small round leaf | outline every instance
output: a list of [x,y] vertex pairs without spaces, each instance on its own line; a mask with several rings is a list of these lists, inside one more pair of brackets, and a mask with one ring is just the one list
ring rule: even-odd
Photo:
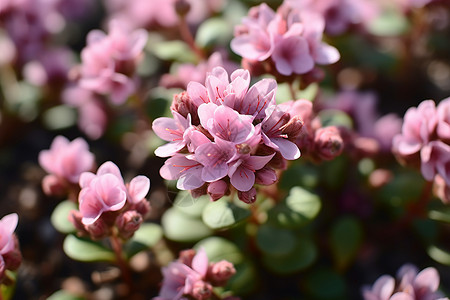
[[113,251],[105,247],[101,243],[92,241],[88,239],[78,237],[70,233],[65,239],[63,244],[63,248],[66,255],[73,259],[78,261],[89,262],[97,262],[102,261],[111,262],[115,261],[115,255]]
[[77,210],[78,208],[74,202],[69,200],[65,200],[58,204],[53,211],[51,217],[51,222],[54,227],[60,232],[66,234],[75,232],[76,230],[72,223],[70,222],[68,217],[71,210]]
[[128,258],[130,258],[141,251],[151,248],[156,245],[156,243],[160,241],[163,235],[162,227],[157,224],[149,223],[143,223],[140,227],[134,234],[132,238],[129,240],[125,246],[125,251]]
[[229,202],[227,197],[218,200],[214,202],[210,202],[203,211],[202,218],[204,223],[209,227],[213,229],[223,229],[228,228],[234,225],[250,216],[250,211],[246,209],[239,207],[233,203]]
[[292,231],[283,228],[279,228],[269,225],[262,225],[259,229],[256,236],[256,241],[259,248],[265,253],[274,256],[281,256],[286,255],[293,251],[296,246],[296,237]]
[[175,208],[169,208],[164,214],[161,221],[165,236],[169,239],[174,241],[183,242],[193,242],[198,241],[212,234],[212,230],[205,225],[199,218],[192,217],[187,215]]

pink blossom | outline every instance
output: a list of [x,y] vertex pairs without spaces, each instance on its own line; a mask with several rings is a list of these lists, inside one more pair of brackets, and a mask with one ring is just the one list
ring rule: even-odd
[[333,126],[329,126],[327,127],[323,127],[318,129],[315,133],[315,141],[314,139],[316,153],[321,159],[326,160],[330,160],[336,157],[342,153],[344,147],[342,138],[337,127]]
[[77,183],[82,173],[91,170],[94,164],[94,155],[89,151],[89,147],[86,141],[80,137],[71,142],[66,138],[62,136],[57,136],[52,143],[49,150],[44,150],[39,153],[39,163],[48,173],[53,174],[72,183]]
[[402,266],[397,273],[396,280],[392,277],[388,275],[381,276],[374,284],[372,288],[366,287],[363,290],[363,294],[364,300],[444,300],[449,298],[443,298],[440,292],[437,291],[439,286],[439,275],[435,268],[429,267],[419,272],[415,266],[407,264]]
[[128,96],[132,94],[135,89],[135,85],[133,77],[137,63],[147,40],[147,32],[143,29],[132,31],[128,29],[125,25],[117,21],[111,21],[108,35],[99,30],[94,30],[89,33],[87,37],[87,45],[81,52],[82,63],[81,68],[81,78],[79,83],[82,87],[96,92],[96,93],[109,95],[112,103],[117,104],[121,104],[125,102]]
[[285,5],[281,6],[276,13],[264,3],[251,9],[249,14],[235,30],[235,37],[231,42],[231,47],[234,52],[247,59],[262,62],[269,58],[274,62],[276,69],[280,74],[288,76],[292,74],[304,74],[312,70],[316,64],[331,64],[336,62],[340,57],[339,52],[333,47],[327,44],[322,41],[322,35],[325,25],[323,17],[313,12],[289,8]]
[[450,143],[450,97],[439,102],[437,109],[438,122],[437,125],[437,134],[439,138],[443,141],[447,143]]
[[204,166],[201,176],[202,180],[206,182],[212,182],[221,179],[227,175],[229,170],[229,165],[235,156],[236,150],[232,143],[229,143],[220,139],[216,139],[216,142],[212,142],[203,144],[198,147],[195,152],[195,159]]
[[119,168],[112,162],[104,162],[98,169],[96,174],[89,172],[84,172],[81,176],[79,181],[81,189],[79,196],[79,206],[82,217],[83,224],[88,225],[93,224],[100,217],[102,213],[109,211],[117,211],[123,208],[126,202],[135,204],[144,199],[150,187],[150,182],[148,178],[144,176],[138,176],[132,179],[130,183],[126,186],[124,182]]
[[241,158],[231,165],[228,174],[231,184],[239,191],[246,192],[250,190],[253,186],[255,182],[255,171],[263,168],[273,157],[275,153],[271,155],[267,156],[253,156],[249,155],[241,156]]
[[185,156],[180,154],[176,154],[167,160],[160,170],[160,174],[164,179],[171,180],[177,180],[177,188],[184,190],[191,190],[199,187],[203,185],[205,181],[201,179],[202,175],[203,165],[199,162],[193,159],[189,159]]
[[5,216],[1,219],[0,220],[0,257],[10,252],[14,249],[15,245],[14,243],[13,234],[17,226],[18,222],[18,216],[16,213],[12,213]]
[[393,140],[393,148],[394,152],[401,156],[409,156],[418,153],[423,146],[430,141],[432,135],[436,128],[438,120],[435,103],[431,100],[421,102],[417,108],[413,107],[408,109],[405,115],[401,134],[395,136]]
[[440,141],[432,141],[422,148],[421,153],[421,171],[424,178],[429,181],[433,180],[436,174],[438,174],[444,179],[446,183],[450,186],[450,146]]
[[164,140],[171,142],[159,147],[155,151],[156,156],[165,157],[171,156],[181,149],[186,146],[186,141],[183,136],[185,132],[190,125],[190,115],[187,119],[178,113],[172,110],[173,119],[171,118],[162,117],[155,120],[152,125],[153,130],[158,136]]

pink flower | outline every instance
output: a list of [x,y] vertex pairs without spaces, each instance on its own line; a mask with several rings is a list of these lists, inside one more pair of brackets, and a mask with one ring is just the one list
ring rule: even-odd
[[164,140],[171,142],[159,147],[155,150],[155,154],[160,157],[166,157],[171,156],[181,149],[186,146],[186,141],[183,136],[185,132],[190,125],[190,115],[187,119],[178,113],[172,110],[173,119],[164,117],[159,118],[154,121],[152,125],[153,130],[158,136]]
[[262,169],[273,157],[275,153],[271,155],[267,156],[253,156],[249,155],[243,156],[237,161],[231,165],[228,174],[231,184],[239,191],[246,192],[250,190],[253,186],[255,182],[255,171]]
[[324,160],[330,160],[338,156],[342,153],[344,147],[342,138],[337,127],[333,126],[329,126],[327,127],[323,127],[318,129],[315,133],[315,141],[314,139],[316,153],[317,156]]
[[288,76],[294,74],[304,74],[312,70],[316,63],[321,64],[331,64],[339,60],[340,56],[336,48],[322,42],[322,35],[325,25],[323,17],[311,11],[292,9],[284,5],[280,6],[276,13],[264,3],[251,9],[248,16],[244,18],[242,24],[235,28],[235,37],[231,42],[231,47],[234,52],[249,60],[258,61],[262,62],[269,58],[274,62],[276,69],[280,74]]
[[199,162],[193,159],[189,159],[183,155],[179,154],[175,154],[165,162],[165,164],[161,167],[160,172],[161,177],[168,180],[177,180],[177,188],[184,190],[192,190],[201,186],[206,182],[202,178],[203,165]]
[[12,213],[5,216],[0,220],[0,282],[3,280],[6,270],[14,270],[18,268],[21,262],[21,258],[20,251],[18,247],[17,239],[14,234],[18,221],[18,216],[16,213]]
[[[184,299],[182,295],[189,295],[194,296],[194,293],[198,293],[199,283],[202,283],[207,273],[208,269],[209,261],[205,251],[201,248],[193,258],[191,264],[187,265],[178,261],[172,262],[166,267],[162,268],[163,278],[163,283],[158,297],[154,298],[156,300],[171,300]],[[199,299],[198,297],[193,299]]]
[[57,136],[52,143],[49,150],[44,150],[39,153],[39,163],[48,173],[53,174],[72,183],[77,183],[82,173],[91,170],[94,165],[94,155],[89,151],[89,147],[86,141],[80,137],[71,142],[66,138],[62,136]]
[[132,77],[135,71],[136,65],[146,43],[147,39],[147,32],[141,29],[133,31],[127,30],[125,24],[113,20],[110,24],[110,31],[108,35],[99,30],[94,30],[89,33],[87,37],[87,46],[82,50],[81,55],[82,60],[80,86],[100,94],[109,94],[112,103],[117,105],[125,102],[128,96],[132,94],[136,88]]
[[79,196],[79,207],[82,217],[82,223],[85,225],[93,224],[104,212],[111,211],[117,211],[123,208],[126,202],[135,204],[144,199],[150,187],[150,182],[148,178],[144,176],[138,176],[132,179],[128,186],[125,186],[122,176],[118,167],[113,162],[104,162],[98,169],[96,174],[89,172],[83,173],[80,178],[80,184],[81,190]]
[[421,153],[421,171],[424,178],[429,181],[433,180],[436,174],[439,174],[450,187],[450,146],[440,141],[432,141],[422,148]]
[[388,275],[381,276],[374,284],[372,288],[367,287],[363,288],[363,294],[364,300],[437,300],[439,299],[444,300],[449,298],[443,298],[441,294],[437,291],[439,286],[439,275],[435,268],[429,267],[419,272],[415,266],[408,264],[402,266],[397,273],[397,280]]
[[395,136],[393,140],[393,151],[401,156],[409,156],[418,153],[423,146],[430,141],[431,136],[436,128],[438,120],[434,101],[430,100],[426,100],[419,104],[417,108],[413,107],[408,109],[404,117],[404,121],[401,134]]
[[437,125],[437,134],[439,138],[443,141],[447,143],[450,143],[450,97],[443,100],[438,104],[437,109],[438,122]]

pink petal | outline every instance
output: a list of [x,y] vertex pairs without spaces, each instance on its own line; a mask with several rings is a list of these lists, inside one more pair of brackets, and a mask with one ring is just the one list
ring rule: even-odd
[[183,148],[184,148],[185,144],[182,142],[172,142],[174,143],[169,143],[161,146],[156,149],[155,148],[154,154],[159,157],[167,157],[171,156]]
[[284,158],[288,160],[294,160],[300,157],[301,153],[296,144],[286,139],[282,138],[272,138],[271,141],[278,146],[279,150]]
[[318,64],[329,65],[327,64],[332,64],[336,62],[340,59],[340,54],[336,48],[325,43],[321,43],[318,48],[315,49],[315,60]]
[[94,173],[90,172],[85,172],[83,173],[82,173],[79,180],[79,184],[81,188],[88,187],[94,178],[96,178],[96,176]]
[[18,214],[16,213],[10,213],[12,214],[5,215],[0,221],[0,225],[5,231],[7,233],[10,235],[12,235],[16,228],[18,223]]
[[273,157],[275,154],[274,152],[272,155],[264,156],[252,156],[248,157],[245,161],[245,164],[250,167],[254,170],[259,170],[263,168]]
[[79,209],[82,215],[82,224],[88,225],[94,223],[100,216],[104,209],[104,204],[98,198],[96,193],[93,189],[89,188],[85,188],[80,191],[79,198]]
[[99,176],[93,180],[91,187],[97,194],[104,203],[106,209],[108,210],[115,211],[121,209],[125,205],[126,199],[126,193],[123,187],[123,183],[114,175],[110,173]]
[[253,171],[249,169],[242,165],[241,164],[231,176],[230,179],[231,184],[238,190],[241,191],[249,191],[253,186],[255,182],[255,175]]
[[192,269],[196,271],[203,277],[206,275],[208,268],[209,264],[209,260],[207,255],[204,249],[200,248],[197,252],[192,261]]
[[421,296],[423,296],[428,293],[431,292],[435,292],[439,288],[440,280],[439,275],[436,269],[431,267],[429,267],[425,269],[418,273],[414,280],[413,284],[415,289],[421,291]]
[[266,108],[274,104],[275,104],[275,95],[277,87],[277,82],[273,79],[266,78],[259,81],[252,86],[247,93],[242,102],[234,107],[242,114],[254,115],[256,119],[264,118]]
[[379,278],[376,281],[373,286],[372,292],[379,297],[379,300],[388,300],[389,298],[392,294],[394,292],[395,282],[394,278],[388,275],[384,275]]
[[122,179],[122,176],[120,170],[117,166],[117,165],[110,161],[107,161],[100,166],[97,171],[97,175],[101,175],[110,173],[115,175],[118,178]]
[[137,202],[145,198],[150,188],[150,179],[145,176],[138,176],[133,178],[130,182],[128,186],[128,192],[131,198],[132,202]]
[[174,119],[165,117],[160,117],[153,121],[152,128],[155,133],[162,139],[166,141],[174,142],[177,141],[182,140],[183,131],[181,130],[180,126]]
[[197,82],[192,81],[188,84],[187,88],[187,92],[189,95],[193,103],[197,106],[199,106],[204,103],[209,103],[210,101],[209,97],[208,96],[206,87],[201,84]]

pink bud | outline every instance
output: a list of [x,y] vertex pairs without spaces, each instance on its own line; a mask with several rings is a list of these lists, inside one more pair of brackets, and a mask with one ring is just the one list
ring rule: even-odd
[[228,185],[225,181],[221,180],[217,180],[219,181],[212,182],[208,185],[207,192],[210,197],[211,201],[215,201],[223,197],[228,191]]
[[210,299],[210,298],[212,295],[212,288],[211,284],[207,283],[203,281],[199,280],[194,283],[191,293],[194,298],[199,300],[203,300]]
[[297,115],[293,117],[282,127],[282,133],[287,135],[289,140],[295,140],[300,134],[302,130],[304,122],[303,122],[301,117]]
[[12,237],[14,241],[14,246],[13,250],[9,252],[4,254],[3,256],[7,270],[17,270],[21,264],[22,260],[22,255],[20,249],[18,240],[15,234]]
[[49,174],[44,177],[42,181],[42,188],[45,194],[49,196],[62,196],[66,194],[67,194],[67,190],[66,181],[60,177],[57,176],[52,174]]
[[99,218],[93,223],[85,226],[86,231],[89,233],[90,237],[94,240],[98,240],[107,237],[110,233],[110,228],[102,218]]
[[208,274],[210,279],[214,284],[215,285],[220,286],[225,284],[227,280],[229,280],[236,272],[236,271],[232,263],[231,263],[227,261],[224,260],[214,263],[210,266]]
[[184,17],[182,16],[186,16],[189,12],[191,8],[191,6],[189,2],[185,0],[176,0],[175,3],[175,10],[178,15]]
[[133,236],[134,232],[138,230],[143,221],[142,215],[136,211],[135,210],[131,210],[123,213],[118,216],[116,220],[116,225],[119,231],[120,236],[125,239],[129,239]]
[[177,261],[190,267],[192,266],[192,261],[195,255],[196,255],[196,251],[193,249],[186,249],[188,250],[184,250],[180,251],[178,260]]
[[89,235],[89,234],[86,230],[85,226],[82,222],[82,217],[83,217],[80,211],[76,210],[72,210],[69,214],[68,218],[69,220],[73,225],[76,229],[79,235]]
[[141,214],[143,219],[145,220],[147,217],[151,209],[150,202],[145,199],[142,200],[134,204],[134,210],[135,210],[140,214]]
[[248,204],[251,204],[255,202],[256,200],[256,195],[257,193],[255,188],[253,187],[248,191],[244,192],[240,191],[238,191],[238,196],[240,200]]
[[339,130],[334,126],[329,126],[327,127],[319,128],[316,132],[314,141],[317,154],[321,159],[326,160],[330,160],[336,157],[342,153],[343,147],[343,141],[339,133]]
[[256,171],[255,174],[255,183],[265,185],[270,185],[278,181],[278,178],[276,172],[272,169],[268,167],[264,167],[261,169]]
[[[188,114],[190,114],[192,118],[193,117],[198,116],[196,112],[197,108],[195,104],[192,101],[189,95],[186,91],[182,92],[173,96],[173,100],[170,108],[171,110],[177,112],[185,118],[187,118]],[[197,121],[196,125],[197,123],[198,125],[198,119]],[[194,119],[193,122],[195,122]]]

